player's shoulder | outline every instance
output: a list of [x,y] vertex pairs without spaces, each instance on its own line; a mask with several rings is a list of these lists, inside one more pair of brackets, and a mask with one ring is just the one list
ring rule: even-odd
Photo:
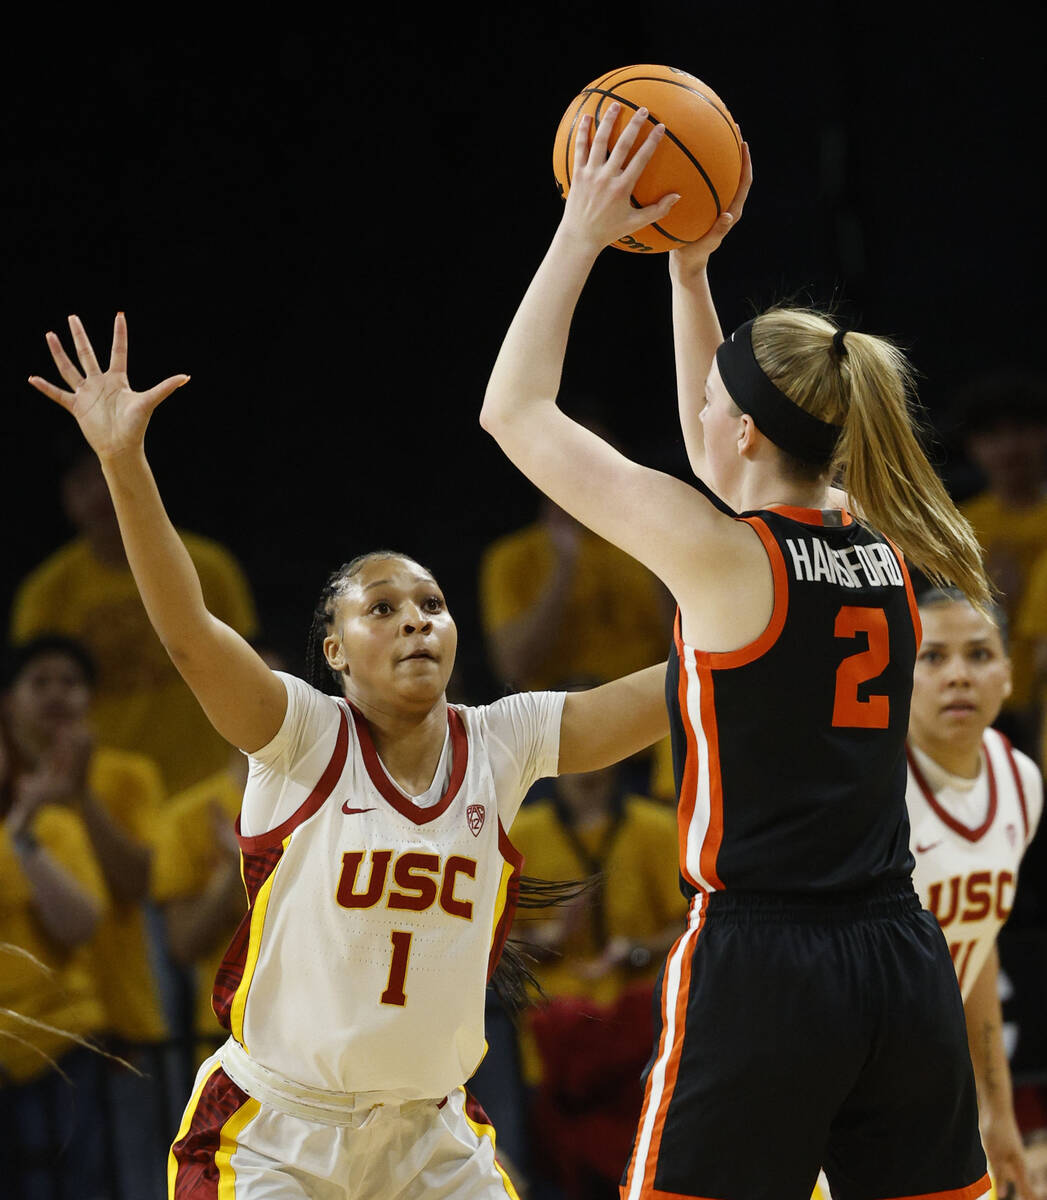
[[516,726],[523,720],[545,715],[561,708],[563,703],[563,692],[535,690],[508,693],[486,704],[478,705],[451,705],[459,714],[468,729],[485,735]]
[[1022,782],[1031,828],[1035,828],[1042,814],[1044,799],[1044,778],[1039,766],[1033,759],[1018,749],[1012,748],[1011,752],[1014,758]]
[[270,742],[249,755],[250,759],[264,762],[290,751],[296,755],[316,744],[317,739],[329,734],[332,739],[336,736],[333,730],[340,725],[346,725],[351,745],[357,741],[354,724],[345,701],[323,691],[298,676],[277,669],[274,674],[282,683],[285,689],[287,703],[282,723]]
[[1030,834],[1035,831],[1042,814],[1044,798],[1044,780],[1040,767],[1031,757],[1012,745],[1006,735],[991,727],[985,730],[983,741],[987,748],[994,747],[997,755],[1006,754],[1013,762],[1018,776],[1026,812],[1030,827]]

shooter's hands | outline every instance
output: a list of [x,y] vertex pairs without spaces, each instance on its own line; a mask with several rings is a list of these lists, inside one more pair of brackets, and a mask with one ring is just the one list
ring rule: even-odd
[[144,393],[130,389],[127,374],[127,325],[121,312],[115,318],[113,340],[109,366],[105,373],[101,370],[83,325],[76,315],[69,316],[69,325],[79,364],[79,369],[67,355],[57,334],[48,331],[46,340],[58,373],[72,391],[66,391],[37,376],[31,376],[28,383],[72,414],[88,442],[102,461],[142,447],[146,427],[153,411],[166,397],[189,380],[188,374],[171,376]]
[[730,204],[721,214],[708,232],[702,238],[668,252],[670,275],[674,280],[683,281],[704,271],[711,256],[741,217],[745,202],[753,181],[753,169],[748,144],[742,141],[742,168],[738,188]]
[[636,208],[630,198],[636,183],[664,135],[664,125],[657,125],[628,162],[627,158],[648,117],[648,110],[642,107],[635,113],[609,153],[607,144],[621,106],[616,102],[609,106],[606,116],[600,123],[590,145],[592,116],[581,117],[575,142],[573,173],[561,225],[563,230],[597,251],[628,234],[664,218],[679,198],[676,193],[669,193],[654,204]]

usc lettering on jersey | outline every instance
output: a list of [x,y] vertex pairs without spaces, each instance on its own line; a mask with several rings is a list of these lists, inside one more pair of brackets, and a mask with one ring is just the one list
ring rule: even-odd
[[1005,736],[989,728],[982,736],[983,766],[973,782],[949,776],[922,752],[909,746],[907,799],[911,828],[911,848],[915,857],[914,883],[925,907],[934,914],[947,938],[963,997],[967,998],[1013,905],[1021,859],[1036,829],[1042,810],[1042,781],[1035,763],[1013,748]]
[[217,976],[213,1002],[219,1019],[256,1062],[308,1087],[343,1092],[394,1092],[406,1099],[442,1097],[470,1077],[484,1054],[484,985],[496,963],[510,927],[521,860],[508,839],[501,816],[511,821],[535,771],[555,773],[561,696],[541,694],[540,745],[526,756],[508,794],[499,795],[489,753],[491,740],[503,734],[498,704],[484,709],[448,709],[447,774],[427,794],[434,802],[422,806],[401,792],[382,767],[365,719],[345,702],[312,694],[322,724],[334,719],[338,727],[329,758],[301,805],[275,828],[256,836],[240,836],[244,877],[250,906]]

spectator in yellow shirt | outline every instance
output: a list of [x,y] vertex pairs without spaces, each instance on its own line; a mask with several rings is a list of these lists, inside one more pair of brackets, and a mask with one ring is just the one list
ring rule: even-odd
[[47,769],[18,769],[10,742],[5,702],[0,728],[0,1033],[0,1174],[6,1194],[21,1196],[46,1195],[50,1187],[65,1189],[60,1194],[99,1195],[105,1184],[107,1135],[98,1101],[103,1089],[103,1060],[75,1041],[103,1033],[106,1013],[98,992],[89,945],[107,908],[106,888],[82,818],[70,808],[49,802],[53,790]]
[[671,640],[672,602],[663,586],[648,570],[607,542],[595,536],[550,501],[543,498],[538,521],[494,541],[483,553],[480,570],[480,611],[493,672],[501,684],[527,690],[546,688],[566,676],[586,676],[602,683],[666,657]]
[[[42,812],[64,811],[76,816],[87,835],[88,849],[104,887],[106,903],[89,944],[89,964],[104,1015],[101,1028],[113,1050],[146,1073],[156,1066],[152,1051],[168,1035],[151,961],[144,905],[149,891],[152,827],[162,806],[163,791],[156,766],[143,756],[96,745],[87,723],[94,679],[93,662],[80,644],[61,635],[42,635],[12,650],[6,672],[5,714],[12,752],[13,776],[17,786],[31,789]],[[157,1096],[151,1081],[107,1066],[116,1158],[126,1177],[123,1195],[143,1200],[157,1193],[163,1157]],[[151,1171],[157,1176],[151,1189],[144,1177]]]
[[[41,633],[60,632],[83,642],[97,665],[98,682],[90,721],[102,745],[143,754],[156,762],[169,795],[222,768],[228,749],[177,672],[148,621],[124,554],[113,507],[96,457],[80,445],[61,476],[62,507],[78,535],[36,567],[20,585],[12,605],[11,640],[20,644]],[[208,607],[217,617],[248,638],[255,633],[256,617],[251,591],[239,565],[223,546],[192,533],[180,534],[195,565]]]
[[[671,642],[673,600],[660,581],[635,559],[595,535],[543,496],[537,521],[493,541],[480,560],[479,609],[491,672],[497,681],[511,690],[541,690],[566,677],[586,677],[599,684],[666,658]],[[664,774],[659,765],[669,756],[668,738],[628,762],[623,769],[640,786],[661,782]]]

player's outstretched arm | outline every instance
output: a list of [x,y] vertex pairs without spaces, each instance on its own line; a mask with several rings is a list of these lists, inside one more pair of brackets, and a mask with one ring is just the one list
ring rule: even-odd
[[132,391],[127,377],[127,326],[123,313],[116,316],[109,367],[102,371],[83,325],[75,315],[68,319],[78,363],[71,361],[55,332],[46,334],[52,358],[69,391],[33,375],[29,384],[70,412],[100,461],[113,500],[127,558],[149,618],[163,645],[219,733],[246,752],[259,749],[274,736],[283,720],[287,697],[282,683],[241,636],[207,611],[196,569],[165,510],[145,455],[144,437],[151,415],[164,399],[188,381],[188,375],[174,375],[145,392]]
[[753,178],[751,159],[747,144],[742,142],[742,172],[738,189],[730,204],[703,238],[669,253],[669,271],[672,284],[672,313],[679,416],[690,466],[696,476],[702,479],[705,465],[703,428],[699,418],[706,401],[705,386],[716,350],[723,338],[708,280],[707,270],[709,259],[741,217]]
[[665,697],[665,664],[661,663],[588,690],[567,693],[562,714],[558,771],[562,775],[596,770],[620,761],[660,740],[670,731]]
[[[554,502],[599,535],[641,561],[677,595],[692,581],[679,575],[705,533],[712,535],[723,518],[691,485],[628,460],[606,442],[562,412],[556,403],[570,325],[581,291],[600,252],[613,240],[665,216],[677,198],[670,194],[653,205],[637,210],[630,200],[636,181],[665,131],[657,126],[631,159],[626,159],[647,114],[641,107],[609,152],[607,145],[617,106],[612,105],[589,146],[588,116],[577,136],[572,186],[555,236],[511,323],[490,376],[480,422],[519,469]],[[607,353],[612,357],[624,349],[609,334]]]

